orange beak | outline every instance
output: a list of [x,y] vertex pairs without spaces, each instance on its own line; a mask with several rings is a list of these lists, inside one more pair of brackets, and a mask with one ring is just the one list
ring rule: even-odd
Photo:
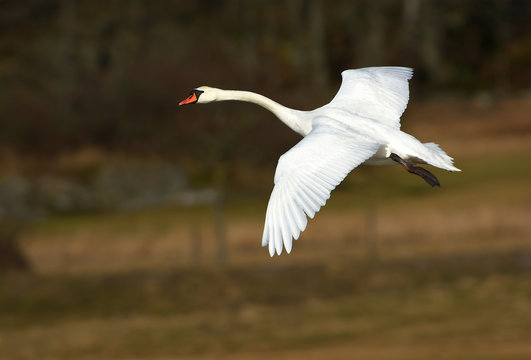
[[195,93],[191,93],[189,97],[179,103],[179,106],[187,104],[194,103],[197,101],[197,97]]

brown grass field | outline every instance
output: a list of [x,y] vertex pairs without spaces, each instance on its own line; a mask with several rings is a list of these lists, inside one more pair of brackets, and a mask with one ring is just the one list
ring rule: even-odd
[[[215,223],[212,209],[174,207],[115,214],[80,215],[43,219],[25,230],[19,240],[33,267],[31,274],[11,273],[0,276],[0,359],[270,359],[476,359],[531,359],[531,99],[521,98],[482,104],[444,100],[411,105],[403,121],[405,130],[428,142],[434,138],[454,159],[463,172],[457,174],[434,170],[443,185],[435,190],[399,168],[360,168],[348,177],[294,245],[293,254],[272,258],[259,246],[268,194],[230,197],[224,209],[228,256],[225,266],[216,263]],[[255,178],[272,180],[274,169],[266,169]],[[200,256],[193,257],[192,241],[200,241]]]

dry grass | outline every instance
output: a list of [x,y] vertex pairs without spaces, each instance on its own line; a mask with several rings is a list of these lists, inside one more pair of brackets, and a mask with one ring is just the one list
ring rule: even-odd
[[[526,99],[494,103],[487,109],[464,103],[430,103],[411,107],[407,128],[427,141],[435,139],[456,158],[462,174],[437,173],[443,185],[440,189],[432,189],[400,169],[360,169],[334,193],[326,207],[312,220],[291,254],[271,259],[259,243],[267,198],[235,198],[226,205],[226,226],[229,254],[227,267],[216,267],[215,219],[210,208],[167,208],[123,214],[82,215],[49,219],[33,225],[22,234],[21,242],[34,267],[34,274],[9,274],[0,278],[0,359],[220,359],[303,358],[420,359],[527,359],[531,357],[531,286],[529,279],[531,268],[531,130],[528,118],[531,106]],[[192,267],[192,241],[201,240],[200,267]]]

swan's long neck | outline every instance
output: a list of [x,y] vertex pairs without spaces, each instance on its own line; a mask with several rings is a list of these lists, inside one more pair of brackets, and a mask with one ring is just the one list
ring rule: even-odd
[[311,122],[304,116],[304,112],[288,108],[262,95],[250,91],[228,90],[224,90],[218,89],[217,101],[232,100],[250,102],[258,105],[270,111],[289,127],[296,132],[304,136],[311,130]]

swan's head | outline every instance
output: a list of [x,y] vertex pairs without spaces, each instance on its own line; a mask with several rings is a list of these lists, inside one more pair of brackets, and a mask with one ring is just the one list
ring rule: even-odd
[[201,86],[190,91],[189,96],[184,100],[179,103],[179,105],[191,104],[200,103],[207,103],[212,102],[217,100],[218,89],[213,88],[205,86]]

